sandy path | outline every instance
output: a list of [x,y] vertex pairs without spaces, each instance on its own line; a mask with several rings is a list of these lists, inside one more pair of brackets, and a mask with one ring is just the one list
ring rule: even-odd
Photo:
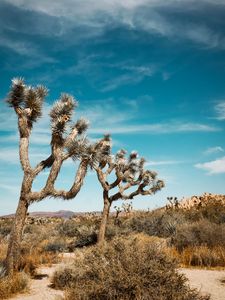
[[55,264],[57,265],[53,265],[50,267],[42,267],[38,268],[37,273],[38,275],[33,279],[31,279],[30,283],[30,287],[28,292],[23,294],[21,294],[9,299],[18,300],[59,300],[63,299],[63,291],[57,290],[54,289],[50,287],[51,281],[50,283],[50,278],[53,274],[55,270],[59,265],[60,264]]
[[30,280],[30,282],[29,289],[27,293],[19,294],[9,299],[10,300],[62,300],[63,298],[64,292],[60,290],[58,290],[51,288],[51,280],[50,282],[51,277],[55,271],[55,270],[66,263],[70,263],[73,259],[75,254],[73,253],[64,253],[61,255],[62,262],[57,264],[53,264],[49,267],[45,266],[43,266],[37,269],[37,276],[33,279]]
[[198,269],[181,269],[180,271],[185,274],[185,275],[189,280],[190,285],[192,288],[196,288],[198,290],[203,294],[211,294],[211,300],[225,300],[225,282],[223,283],[219,280],[225,280],[225,271],[210,270]]

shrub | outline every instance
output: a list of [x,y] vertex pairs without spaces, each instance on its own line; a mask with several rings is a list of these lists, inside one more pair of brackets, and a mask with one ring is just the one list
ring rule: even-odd
[[58,226],[56,228],[61,236],[74,237],[77,235],[77,224],[72,220],[67,220],[62,223],[58,224]]
[[182,251],[179,258],[180,258],[181,263],[187,266],[192,266],[211,267],[218,267],[216,266],[224,267],[225,265],[225,248],[219,247],[215,247],[211,249],[205,246],[200,246],[196,247],[188,247]]
[[44,251],[56,253],[57,252],[61,252],[65,251],[65,245],[64,243],[55,241],[56,242],[51,242],[49,243],[44,247]]
[[0,299],[4,299],[8,298],[13,294],[15,294],[23,291],[27,288],[28,284],[28,276],[24,273],[22,272],[14,274],[12,277],[4,277],[0,279]]
[[10,219],[8,220],[3,220],[5,219],[1,220],[0,221],[0,236],[5,237],[9,234],[10,234],[11,230],[11,226],[12,226]]
[[143,232],[151,236],[154,235],[154,236],[165,237],[169,237],[175,234],[177,226],[184,223],[185,222],[185,218],[182,212],[171,210],[166,211],[162,210],[157,210],[146,214],[142,213],[138,215],[133,217],[128,224],[128,226],[132,228],[132,230],[136,231],[137,232]]
[[196,246],[205,245],[209,247],[221,246],[225,246],[225,242],[224,238],[225,232],[225,224],[216,224],[209,221],[205,219],[197,222],[191,223],[187,222],[182,225],[178,226],[176,233],[172,240],[173,245],[180,251],[189,246]]
[[167,300],[171,299],[182,300],[210,299],[201,297],[196,291],[190,289],[186,283],[186,278],[181,274],[177,274],[175,262],[170,260],[163,252],[162,247],[159,243],[151,243],[151,239],[138,235],[126,239],[118,238],[105,245],[101,248],[97,247],[90,248],[84,253],[83,258],[75,259],[73,265],[57,271],[53,277],[53,282],[56,287],[69,289],[66,295],[66,300],[79,299],[130,299]]
[[67,246],[69,247],[67,247],[70,252],[74,251],[74,249],[79,248],[81,248],[85,246],[89,246],[95,244],[97,241],[97,235],[96,231],[95,226],[91,226],[81,225],[77,227],[76,232],[76,239]]

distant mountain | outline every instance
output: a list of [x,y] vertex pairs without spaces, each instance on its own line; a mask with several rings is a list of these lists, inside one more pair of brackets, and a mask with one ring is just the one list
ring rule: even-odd
[[[64,218],[66,219],[78,214],[79,215],[83,213],[76,213],[72,211],[62,210],[55,212],[31,212],[30,211],[29,216],[34,217],[57,217]],[[8,214],[10,215],[1,216],[5,218],[10,218],[14,217],[14,214]]]

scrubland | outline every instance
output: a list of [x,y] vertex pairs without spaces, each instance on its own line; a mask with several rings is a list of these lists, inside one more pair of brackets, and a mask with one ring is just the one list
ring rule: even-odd
[[4,277],[4,271],[3,262],[6,254],[8,238],[10,231],[12,220],[8,219],[0,219],[0,300],[9,297],[13,294],[29,289],[29,278],[35,276],[37,267],[43,264],[51,265],[60,261],[60,253],[69,252],[74,252],[74,261],[56,270],[51,282],[54,287],[65,291],[65,299],[69,300],[76,299],[122,299],[191,300],[210,299],[206,296],[202,296],[196,291],[190,289],[184,276],[178,272],[179,267],[215,268],[220,269],[225,268],[225,206],[217,204],[211,204],[204,207],[193,208],[188,210],[180,208],[159,209],[151,211],[135,211],[117,216],[110,215],[106,233],[106,243],[100,247],[96,245],[98,228],[100,223],[100,216],[93,215],[71,218],[66,220],[60,219],[52,219],[44,224],[27,224],[24,230],[20,265],[19,272],[12,277]]

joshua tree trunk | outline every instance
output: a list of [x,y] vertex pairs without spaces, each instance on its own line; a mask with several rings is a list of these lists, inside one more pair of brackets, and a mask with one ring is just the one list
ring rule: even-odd
[[9,275],[13,273],[14,271],[18,269],[18,267],[20,260],[20,256],[22,236],[26,218],[28,209],[29,207],[29,200],[27,196],[31,189],[33,179],[30,173],[24,175],[24,177],[21,190],[20,197],[13,224],[10,235],[9,243],[8,248],[6,260],[5,259],[6,273]]
[[17,209],[15,216],[14,223],[11,231],[9,243],[6,260],[5,262],[7,275],[11,275],[14,271],[15,270],[17,270],[20,259],[20,257],[21,243],[23,230],[25,223],[28,207],[28,203],[26,199],[27,198],[20,197],[19,203]]
[[103,193],[104,203],[104,207],[103,209],[101,222],[98,235],[98,244],[101,245],[103,244],[105,237],[106,227],[108,219],[110,209],[111,205],[111,203],[108,195],[108,191],[104,191]]

